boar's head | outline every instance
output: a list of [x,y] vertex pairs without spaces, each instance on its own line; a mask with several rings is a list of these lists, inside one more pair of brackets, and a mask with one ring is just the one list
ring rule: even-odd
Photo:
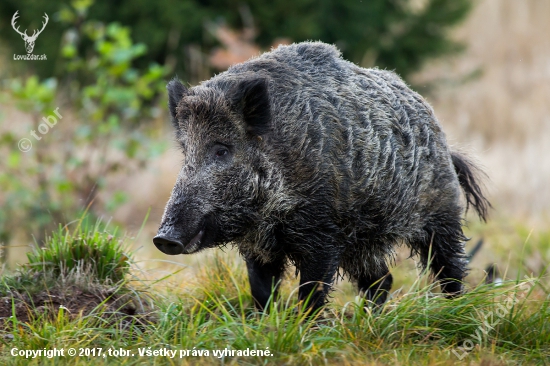
[[176,137],[183,154],[183,164],[164,213],[157,235],[153,240],[156,247],[164,253],[172,255],[193,253],[206,248],[225,244],[243,236],[253,228],[265,195],[261,186],[266,163],[262,147],[262,136],[268,133],[270,126],[270,108],[267,79],[262,77],[227,78],[216,84],[205,84],[189,89],[177,80],[172,80],[167,86],[169,97],[169,109],[176,132]]

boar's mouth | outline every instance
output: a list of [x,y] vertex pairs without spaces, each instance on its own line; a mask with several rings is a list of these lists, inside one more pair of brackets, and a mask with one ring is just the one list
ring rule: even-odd
[[153,242],[158,249],[162,252],[169,255],[190,254],[197,251],[202,247],[204,247],[205,229],[205,225],[203,225],[195,236],[185,245],[179,240],[171,237],[167,235],[158,235],[153,238]]
[[199,231],[199,233],[193,237],[189,243],[185,246],[184,245],[184,250],[182,254],[186,254],[195,252],[200,246],[201,242],[204,237],[204,234],[205,230],[203,226]]

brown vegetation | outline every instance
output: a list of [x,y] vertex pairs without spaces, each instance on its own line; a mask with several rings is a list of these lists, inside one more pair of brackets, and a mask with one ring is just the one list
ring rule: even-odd
[[[493,201],[496,205],[496,216],[514,217],[536,221],[548,219],[550,204],[550,93],[550,24],[547,19],[550,14],[550,2],[531,0],[520,1],[508,0],[484,0],[478,2],[469,18],[456,32],[456,37],[467,45],[466,51],[457,57],[427,65],[417,79],[420,83],[438,80],[438,86],[428,98],[443,125],[452,144],[467,151],[474,149],[473,155],[481,161],[490,177],[489,187]],[[463,77],[473,75],[470,79]]]

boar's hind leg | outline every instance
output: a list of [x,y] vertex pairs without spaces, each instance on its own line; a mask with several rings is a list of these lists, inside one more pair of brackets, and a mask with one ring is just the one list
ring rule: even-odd
[[365,297],[365,299],[370,301],[377,305],[381,305],[385,303],[393,282],[393,278],[386,265],[385,264],[375,276],[371,273],[361,275],[356,279],[359,291],[363,293]]
[[450,297],[458,295],[462,293],[462,281],[466,274],[466,265],[464,247],[464,243],[467,239],[463,234],[460,219],[456,219],[425,226],[427,240],[424,240],[418,249],[424,268],[430,263],[430,269],[440,282],[441,290]]
[[280,280],[285,268],[285,260],[283,259],[276,260],[268,263],[263,263],[255,259],[246,258],[246,262],[251,290],[252,295],[254,299],[256,307],[260,310],[265,310],[271,295],[273,294],[273,299],[276,299],[278,292],[277,292]]

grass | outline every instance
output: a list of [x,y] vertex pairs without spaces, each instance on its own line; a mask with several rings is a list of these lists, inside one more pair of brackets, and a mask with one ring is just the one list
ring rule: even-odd
[[128,257],[124,253],[124,247],[118,244],[118,240],[116,236],[116,230],[111,234],[100,229],[101,222],[99,220],[94,226],[83,225],[81,220],[73,232],[61,227],[48,238],[45,250],[35,249],[27,254],[29,266],[37,267],[44,271],[52,271],[59,276],[65,276],[74,271],[83,271],[99,281],[110,281],[115,283],[123,280],[129,271]]
[[[215,364],[264,365],[441,364],[473,364],[496,365],[511,363],[544,364],[550,361],[550,297],[547,277],[525,278],[504,282],[501,286],[484,285],[476,286],[463,296],[450,300],[441,296],[425,276],[421,276],[405,291],[396,292],[382,309],[372,309],[358,297],[353,298],[349,289],[335,291],[330,305],[309,322],[297,303],[294,282],[286,281],[279,301],[271,304],[269,313],[259,313],[254,310],[244,265],[228,254],[209,258],[191,285],[178,285],[178,274],[161,281],[168,286],[161,288],[159,283],[148,285],[128,273],[131,260],[124,253],[119,240],[96,226],[75,230],[72,234],[62,228],[49,239],[46,248],[29,255],[29,265],[20,269],[16,274],[2,276],[1,294],[8,311],[0,335],[1,346],[0,365],[106,364],[205,365]],[[11,355],[22,350],[49,350],[64,349],[64,356],[28,358]],[[77,292],[76,299],[83,305],[92,294],[96,299],[89,307],[71,303],[70,291]],[[38,303],[47,293],[63,300]],[[25,319],[20,305],[24,297],[30,313]],[[67,356],[70,348],[83,352],[81,356]],[[541,240],[546,246],[546,235],[536,235]],[[175,351],[175,358],[167,356],[168,351]],[[250,355],[251,350],[263,352],[259,355]]]
[[[90,225],[84,220],[80,220],[72,233],[65,227],[61,227],[48,238],[43,248],[36,247],[27,253],[28,263],[17,270],[15,274],[2,276],[0,280],[0,296],[16,298],[32,301],[36,297],[52,297],[52,292],[57,297],[75,292],[98,293],[105,290],[109,292],[122,288],[130,268],[129,260],[125,253],[125,247],[116,236],[116,231],[112,234],[105,231],[99,221],[94,225]],[[0,315],[2,315],[2,305],[0,305]]]

